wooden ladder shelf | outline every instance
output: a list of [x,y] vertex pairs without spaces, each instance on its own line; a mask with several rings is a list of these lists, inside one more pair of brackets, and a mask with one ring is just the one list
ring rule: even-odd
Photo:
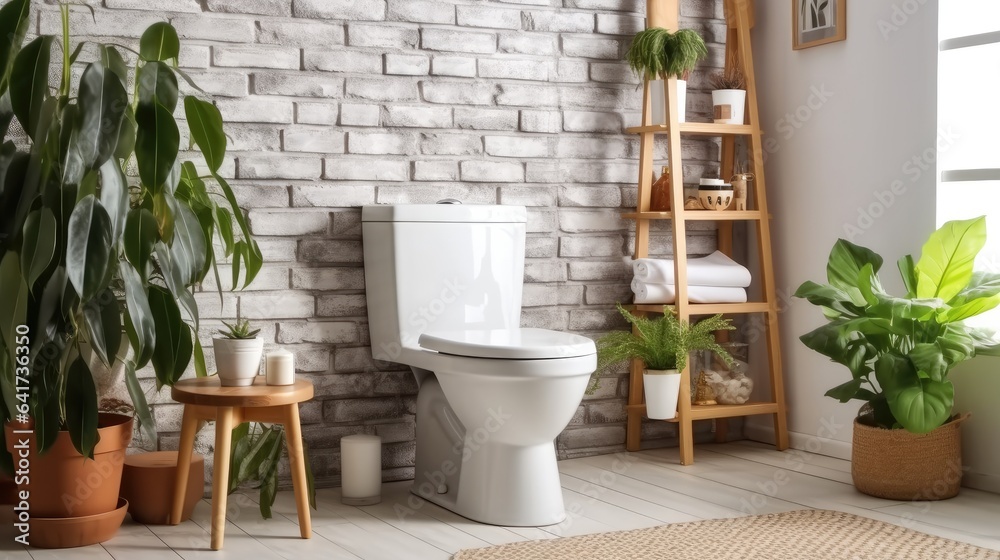
[[[656,220],[671,219],[676,288],[675,312],[683,322],[694,316],[713,314],[757,314],[763,317],[769,368],[770,401],[731,405],[696,406],[691,404],[690,365],[682,372],[677,415],[671,422],[677,422],[681,465],[693,464],[694,455],[693,421],[705,419],[716,419],[716,438],[722,441],[727,431],[726,418],[767,414],[773,416],[776,446],[781,451],[789,447],[777,321],[778,313],[773,270],[762,141],[750,37],[753,3],[746,0],[724,0],[728,28],[726,50],[726,65],[739,61],[746,77],[748,124],[679,123],[680,109],[676,97],[676,78],[670,77],[665,83],[667,125],[652,124],[650,82],[645,81],[642,126],[626,129],[641,136],[637,210],[623,215],[636,221],[635,259],[648,256],[651,223]],[[733,225],[736,221],[753,221],[758,243],[759,275],[764,301],[739,304],[692,304],[688,303],[686,228],[688,221],[718,220],[719,249],[727,254],[732,255]],[[747,137],[751,171],[755,178],[747,211],[684,210],[685,200],[681,142],[686,135],[721,137],[721,174],[735,173],[736,137]],[[658,134],[668,135],[668,156],[671,169],[671,212],[651,212],[650,208],[654,155],[654,137]],[[640,450],[642,420],[645,413],[642,373],[645,364],[637,360],[631,364],[627,416],[627,450]],[[679,0],[647,0],[647,26],[678,30]],[[633,307],[637,313],[656,313],[664,311],[661,305],[638,305]]]

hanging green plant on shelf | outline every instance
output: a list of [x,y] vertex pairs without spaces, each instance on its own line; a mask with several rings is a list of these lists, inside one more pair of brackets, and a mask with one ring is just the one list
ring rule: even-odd
[[674,76],[685,80],[688,75],[708,53],[704,40],[697,32],[689,29],[683,29],[673,33],[664,28],[654,27],[642,31],[636,35],[626,55],[626,59],[635,73],[649,80],[664,79]]

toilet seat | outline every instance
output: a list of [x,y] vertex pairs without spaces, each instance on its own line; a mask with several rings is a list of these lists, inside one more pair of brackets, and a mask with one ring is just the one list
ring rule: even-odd
[[596,350],[594,343],[591,339],[575,334],[535,328],[516,328],[511,329],[445,331],[438,331],[420,334],[418,342],[421,347],[442,353],[475,358],[522,360],[557,359],[579,357],[594,354]]

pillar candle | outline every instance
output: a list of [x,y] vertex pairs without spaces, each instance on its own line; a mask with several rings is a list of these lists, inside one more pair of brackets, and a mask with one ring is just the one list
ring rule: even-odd
[[377,435],[359,435],[344,436],[341,441],[342,503],[349,505],[368,505],[380,503],[381,479],[381,438]]
[[294,383],[294,357],[292,353],[283,349],[277,349],[267,354],[266,359],[266,381],[267,385],[290,385]]

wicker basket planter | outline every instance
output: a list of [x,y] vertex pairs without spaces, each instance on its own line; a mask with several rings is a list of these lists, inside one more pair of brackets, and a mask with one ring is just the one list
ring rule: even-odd
[[852,476],[855,487],[863,493],[884,499],[901,500],[941,500],[951,498],[958,494],[962,478],[961,425],[970,415],[966,414],[954,418],[939,428],[927,434],[915,434],[902,429],[891,430],[870,426],[855,420],[853,436],[852,459]]

